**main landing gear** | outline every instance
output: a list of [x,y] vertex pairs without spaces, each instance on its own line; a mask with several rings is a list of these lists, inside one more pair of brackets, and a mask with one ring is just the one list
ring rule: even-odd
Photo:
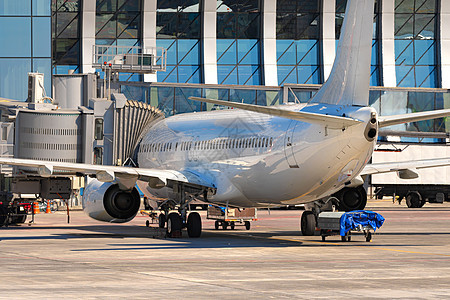
[[357,186],[359,187],[347,188],[347,187],[339,191],[331,196],[326,200],[322,199],[315,202],[314,203],[310,210],[305,210],[301,217],[300,224],[302,235],[307,236],[311,236],[315,233],[317,225],[317,217],[321,211],[328,210],[332,210],[331,203],[337,204],[336,206],[339,211],[345,211],[362,210],[365,208],[367,201],[367,194],[363,186]]
[[188,216],[187,212],[189,204],[192,200],[186,196],[185,186],[181,185],[174,184],[173,188],[176,193],[178,199],[172,202],[179,204],[178,212],[173,212],[169,213],[170,210],[174,208],[174,205],[169,205],[169,203],[165,203],[162,208],[164,212],[159,215],[159,228],[166,228],[167,236],[173,238],[182,236],[182,230],[186,227],[189,238],[197,238],[201,236],[202,228],[202,223],[200,214],[197,212],[191,212]]
[[190,212],[186,221],[182,217],[183,213],[172,212],[167,215],[167,213],[161,213],[159,216],[159,228],[166,228],[166,232],[168,237],[181,237],[183,228],[186,228],[189,238],[196,238],[201,236],[202,228],[202,223],[200,214],[197,212]]

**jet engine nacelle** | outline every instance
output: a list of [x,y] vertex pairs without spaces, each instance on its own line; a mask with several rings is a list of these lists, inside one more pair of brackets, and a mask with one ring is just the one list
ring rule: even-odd
[[128,191],[120,190],[119,185],[113,182],[101,182],[97,180],[92,180],[86,187],[83,194],[82,203],[84,212],[89,216],[94,219],[101,221],[116,223],[123,223],[132,220],[136,215],[140,206],[140,195],[136,188]]
[[346,187],[341,190],[333,195],[335,197],[339,200],[338,208],[340,211],[344,211],[363,210],[367,203],[367,195],[366,191],[362,185],[355,187]]

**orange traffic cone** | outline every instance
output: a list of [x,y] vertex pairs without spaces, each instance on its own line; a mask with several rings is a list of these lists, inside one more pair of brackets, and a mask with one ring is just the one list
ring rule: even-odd
[[51,213],[50,205],[50,201],[47,201],[47,204],[45,213]]
[[40,213],[39,206],[38,202],[33,202],[33,214],[38,214]]

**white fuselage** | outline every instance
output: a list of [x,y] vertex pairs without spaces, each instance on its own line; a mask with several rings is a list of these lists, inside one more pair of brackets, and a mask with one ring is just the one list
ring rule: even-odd
[[[344,128],[329,128],[323,125],[298,121],[240,110],[225,110],[177,115],[160,121],[149,129],[139,146],[138,161],[140,167],[186,171],[197,174],[215,185],[218,191],[207,199],[212,202],[242,207],[258,207],[285,204],[297,204],[310,202],[333,194],[358,175],[372,155],[376,139],[371,140],[365,139],[365,129],[375,110],[368,107],[340,106],[327,104],[300,104],[279,106],[286,109],[339,116],[345,116],[364,121],[360,124]],[[157,197],[170,197],[167,189],[152,189],[141,182],[140,189]]]

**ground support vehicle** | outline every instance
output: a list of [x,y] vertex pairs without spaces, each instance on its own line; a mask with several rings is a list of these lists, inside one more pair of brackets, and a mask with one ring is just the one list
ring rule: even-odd
[[16,199],[18,200],[14,200],[6,202],[0,202],[0,227],[4,226],[6,227],[12,224],[21,224],[26,222],[27,215],[32,212],[32,206],[30,202],[25,202],[21,199]]
[[221,228],[225,231],[229,226],[231,229],[235,229],[235,226],[245,226],[246,230],[250,230],[251,226],[251,222],[257,220],[257,212],[256,208],[240,208],[242,209],[234,208],[229,208],[217,206],[209,205],[207,212],[207,219],[215,220],[215,230]]
[[450,185],[416,184],[381,184],[383,185],[374,184],[375,189],[374,192],[376,199],[381,199],[386,196],[393,196],[393,202],[398,201],[400,205],[402,200],[405,200],[408,208],[421,208],[426,202],[433,203],[442,203],[445,201],[450,201]]
[[343,234],[341,227],[342,221],[343,223],[342,217],[346,214],[350,214],[361,213],[359,212],[347,212],[349,213],[341,212],[323,212],[318,215],[317,225],[320,231],[320,234],[322,238],[322,241],[325,241],[326,237],[331,236],[335,236],[340,235],[342,242],[351,241],[352,232],[361,232],[364,234],[366,242],[372,242],[372,231],[374,231],[373,227],[369,225],[358,224]]
[[[404,199],[408,208],[419,208],[428,203],[442,203],[450,200],[450,167],[446,167],[405,169],[400,169],[396,172],[372,175],[370,183],[374,190],[373,194],[376,199],[381,199],[386,196],[392,197],[393,202],[398,201],[400,205]],[[437,159],[450,156],[450,148],[447,144],[427,145],[381,144],[373,154],[372,159],[372,163],[402,162],[411,161],[425,157],[429,159]]]
[[140,210],[140,213],[145,216],[147,216],[151,219],[150,220],[146,220],[146,226],[149,227],[151,223],[152,224],[156,224],[159,223],[159,220],[157,212],[150,210]]

